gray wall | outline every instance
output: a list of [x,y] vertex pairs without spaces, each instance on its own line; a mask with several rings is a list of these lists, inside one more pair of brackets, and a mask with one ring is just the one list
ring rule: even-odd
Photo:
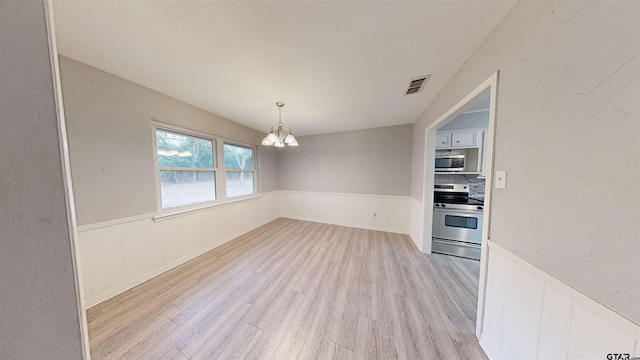
[[279,182],[281,190],[287,190],[344,193],[410,196],[412,125],[405,125],[319,135],[299,137],[300,147],[280,149],[279,158]]
[[[61,78],[70,149],[71,167],[74,186],[78,224],[82,225],[155,212],[156,204],[151,119],[161,121],[251,144],[260,144],[262,133],[128,81],[60,55]],[[277,190],[277,153],[271,149],[259,148],[261,174],[259,186],[262,192]]]
[[412,196],[422,201],[424,146],[424,129],[496,70],[500,70],[497,123],[495,146],[495,170],[507,170],[507,188],[493,190],[490,238],[521,257],[636,322],[640,324],[640,147],[638,71],[639,67],[639,1],[521,1],[453,78],[414,125]]
[[0,127],[0,260],[0,359],[82,359],[79,316],[64,188],[57,115],[54,100],[53,84],[43,1],[2,1],[0,5]]

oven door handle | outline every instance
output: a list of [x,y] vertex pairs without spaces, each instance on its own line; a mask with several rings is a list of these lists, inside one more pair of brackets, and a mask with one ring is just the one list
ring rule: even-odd
[[482,210],[466,210],[456,209],[438,208],[434,208],[434,211],[436,211],[440,212],[444,214],[445,213],[448,215],[456,215],[465,216],[474,215],[477,217],[482,217],[484,213]]

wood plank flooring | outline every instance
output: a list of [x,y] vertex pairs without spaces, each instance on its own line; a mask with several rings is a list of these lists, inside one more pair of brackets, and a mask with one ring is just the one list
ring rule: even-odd
[[391,359],[487,359],[474,336],[479,265],[477,261],[439,255],[424,255],[417,250],[408,236],[404,235],[281,218],[261,227],[98,305],[88,310],[91,356],[93,360],[120,359],[208,359],[350,359],[354,360]]

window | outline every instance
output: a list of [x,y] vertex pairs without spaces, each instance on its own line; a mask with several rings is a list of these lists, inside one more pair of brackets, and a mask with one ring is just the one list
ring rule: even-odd
[[180,133],[163,129],[156,128],[155,132],[157,159],[159,174],[159,180],[161,208],[164,209],[212,201],[216,200],[216,169],[214,165],[214,140]]
[[153,121],[153,131],[155,138],[155,162],[156,166],[158,211],[169,210],[166,214],[171,215],[175,213],[217,204],[223,204],[228,200],[257,194],[257,152],[255,147],[207,134]]
[[224,151],[224,166],[226,185],[226,194],[227,198],[250,195],[255,193],[255,174],[254,149],[249,147],[226,143],[223,145]]

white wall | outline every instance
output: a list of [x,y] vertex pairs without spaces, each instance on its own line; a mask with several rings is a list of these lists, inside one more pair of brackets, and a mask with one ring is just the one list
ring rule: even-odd
[[629,354],[629,357],[640,355],[640,327],[627,319],[621,317],[615,312],[563,283],[496,244],[489,242],[489,264],[484,327],[480,339],[480,343],[490,359],[607,359],[608,354]]
[[83,358],[78,292],[75,280],[70,231],[70,222],[65,188],[59,120],[56,107],[44,1],[0,1],[0,230],[0,359],[51,359],[70,360]]
[[371,129],[299,137],[300,147],[283,149],[279,153],[279,164],[280,214],[284,217],[349,226],[408,234],[410,232],[411,210],[410,190],[412,125],[401,125]]
[[412,126],[408,125],[315,136],[300,137],[301,148],[279,149],[259,147],[260,165],[260,197],[152,221],[156,213],[151,120],[165,121],[195,130],[256,144],[262,139],[263,134],[89,66],[60,56],[63,93],[68,124],[72,171],[78,209],[80,258],[87,306],[92,306],[280,216],[409,234],[411,202],[409,196]]
[[[83,281],[87,306],[92,306],[133,287],[155,276],[279,217],[283,217],[362,228],[408,234],[410,230],[411,197],[287,191],[276,191],[264,194],[260,197],[153,221],[153,214],[143,215],[80,226],[79,231],[80,259],[83,269]],[[370,212],[372,208],[376,213],[375,218]]]
[[407,196],[394,196],[338,193],[291,191],[280,190],[280,216],[289,218],[347,226],[406,234],[410,232],[411,198]]
[[[79,62],[60,56],[61,79],[68,133],[71,166],[79,227],[79,250],[86,305],[90,307],[259,226],[279,217],[278,170],[278,150],[258,146],[263,137],[262,133]],[[151,221],[153,217],[158,218],[151,123],[153,119],[257,146],[259,160],[258,188],[261,196]]]
[[640,3],[636,1],[520,1],[431,104],[414,125],[412,195],[418,202],[423,199],[425,128],[496,71],[500,71],[498,88],[494,170],[507,170],[507,188],[493,190],[489,239],[636,323],[640,323],[640,230],[638,226],[640,217],[640,136],[638,75],[640,38],[638,14]]
[[83,267],[83,281],[87,306],[92,306],[135,286],[155,276],[279,217],[278,215],[279,201],[277,192],[264,193],[261,197],[161,219],[153,221],[151,214],[82,226],[79,231],[80,256]]
[[[261,197],[153,221],[151,214],[86,225],[79,228],[80,259],[83,269],[83,281],[87,306],[92,306],[133,287],[155,276],[279,217],[283,217],[362,228],[408,234],[410,230],[411,197],[288,191],[264,193]],[[376,218],[369,213],[370,209],[376,209]]]

